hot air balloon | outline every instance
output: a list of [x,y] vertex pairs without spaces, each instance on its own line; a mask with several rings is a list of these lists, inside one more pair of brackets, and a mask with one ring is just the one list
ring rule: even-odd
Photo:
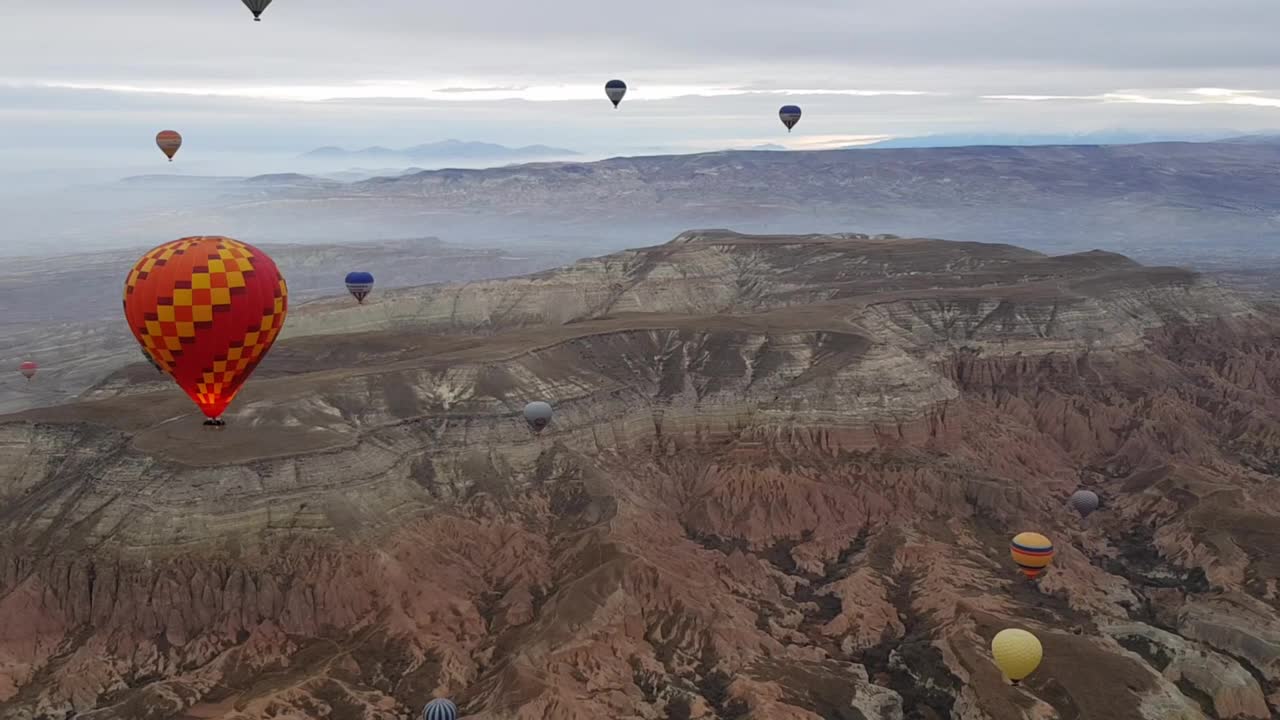
[[20,364],[19,368],[19,372],[29,381],[35,376],[38,370],[38,365],[32,361],[25,361]]
[[1024,630],[1011,628],[1002,630],[993,637],[991,646],[994,662],[1014,685],[1029,675],[1036,669],[1042,660],[1043,650],[1040,641],[1031,633]]
[[795,105],[785,105],[780,108],[779,112],[779,116],[782,122],[787,128],[789,132],[799,122],[802,113],[800,107]]
[[182,137],[178,132],[170,130],[165,130],[158,133],[156,137],[156,144],[169,159],[172,162],[173,157],[182,145]]
[[141,347],[140,352],[147,362],[159,372],[163,372],[163,368],[158,364],[145,347]]
[[626,93],[627,87],[623,81],[614,79],[607,82],[605,86],[605,91],[608,98],[613,104],[616,110]]
[[523,412],[525,418],[533,430],[539,432],[545,428],[551,420],[553,412],[551,407],[548,403],[540,401],[535,401],[527,404]]
[[422,714],[422,720],[456,720],[458,716],[458,710],[455,704],[448,699],[438,698],[429,702],[424,708]]
[[1051,561],[1054,554],[1053,546],[1050,540],[1043,535],[1033,532],[1022,532],[1015,536],[1011,543],[1011,554],[1014,561],[1028,578],[1034,579],[1044,572]]
[[243,0],[245,5],[253,14],[255,21],[260,21],[260,14],[271,4],[271,0]]
[[257,248],[227,237],[196,235],[160,245],[143,255],[128,275],[124,291],[124,314],[134,337],[192,399],[207,417],[206,425],[223,425],[220,416],[267,352],[283,326],[287,310],[287,285],[272,259]]
[[1094,492],[1082,489],[1077,491],[1069,498],[1069,505],[1083,517],[1087,517],[1099,507],[1099,498]]
[[365,298],[373,288],[374,279],[371,273],[359,271],[354,271],[347,274],[345,278],[345,285],[349,292],[362,304]]

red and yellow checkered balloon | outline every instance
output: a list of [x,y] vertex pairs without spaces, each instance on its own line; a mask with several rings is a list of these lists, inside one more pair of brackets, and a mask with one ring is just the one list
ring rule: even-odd
[[224,236],[197,236],[168,242],[146,253],[129,273],[124,292],[124,312],[131,331],[153,360],[175,380],[209,418],[218,419],[272,345],[284,323],[287,310],[287,283],[270,257],[257,248]]

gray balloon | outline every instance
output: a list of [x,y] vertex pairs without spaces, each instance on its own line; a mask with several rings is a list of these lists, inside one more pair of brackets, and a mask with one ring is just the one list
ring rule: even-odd
[[273,0],[242,0],[246,6],[253,14],[255,21],[260,21],[260,16],[270,4]]
[[548,403],[540,401],[537,401],[528,403],[524,410],[524,417],[534,431],[540,431],[548,425],[552,417],[553,412],[551,407]]
[[1072,495],[1069,501],[1071,507],[1081,514],[1082,517],[1086,517],[1097,509],[1099,505],[1099,496],[1090,490],[1079,490]]
[[610,80],[605,86],[606,95],[613,104],[616,109],[626,93],[627,87],[623,81],[619,80]]

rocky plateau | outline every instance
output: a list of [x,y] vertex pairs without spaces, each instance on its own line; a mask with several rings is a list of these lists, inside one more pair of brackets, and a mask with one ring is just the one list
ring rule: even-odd
[[[362,305],[340,296],[294,303],[282,337],[214,432],[173,384],[140,362],[113,370],[74,402],[0,416],[0,719],[258,720],[267,718],[408,719],[432,696],[449,695],[472,720],[1174,720],[1280,717],[1280,310],[1182,268],[1150,267],[1106,251],[1050,256],[1008,245],[862,235],[762,236],[707,230],[522,277],[386,290]],[[1016,687],[990,661],[990,637],[1005,626],[1032,630],[1044,643],[1044,664]],[[1021,577],[1007,555],[1010,536],[1034,528],[1055,540],[1055,564],[1037,583]],[[523,424],[519,409],[535,398],[555,405],[555,421],[539,435]],[[1080,486],[1099,493],[1103,508],[1083,521],[1064,502]]]

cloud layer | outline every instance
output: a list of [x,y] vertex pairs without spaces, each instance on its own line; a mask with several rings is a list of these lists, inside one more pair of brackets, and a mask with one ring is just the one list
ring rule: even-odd
[[[1111,128],[1140,128],[1174,133],[1212,128],[1254,132],[1280,127],[1280,58],[1273,48],[1280,4],[1263,0],[1006,0],[855,3],[844,0],[659,0],[621,5],[572,0],[537,4],[520,0],[426,3],[416,0],[280,0],[255,24],[239,0],[60,0],[55,3],[17,3],[5,12],[6,42],[0,45],[0,150],[17,165],[39,156],[56,165],[60,151],[106,158],[146,151],[157,126],[183,128],[193,151],[296,153],[319,144],[404,145],[452,137],[518,144],[547,143],[607,156],[656,147],[691,150],[773,143],[799,148],[884,137],[963,132],[1081,132]],[[781,102],[800,102],[806,113],[795,133],[787,135],[774,115]],[[601,84],[613,76],[627,80],[632,90],[617,113],[604,100]]]

